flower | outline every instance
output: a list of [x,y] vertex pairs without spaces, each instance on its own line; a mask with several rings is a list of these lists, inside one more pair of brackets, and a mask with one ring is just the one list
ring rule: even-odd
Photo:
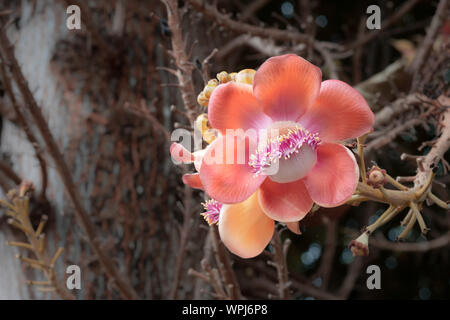
[[[229,81],[214,88],[208,103],[208,120],[210,125],[219,132],[218,137],[205,149],[191,153],[179,144],[171,145],[172,158],[185,163],[194,162],[197,173],[183,175],[183,181],[192,187],[203,189],[213,199],[222,204],[218,223],[221,239],[230,251],[244,258],[254,257],[262,252],[272,238],[275,220],[285,223],[292,231],[298,233],[298,222],[310,211],[314,202],[323,207],[333,207],[341,205],[351,197],[359,179],[359,170],[353,153],[338,142],[343,140],[358,137],[370,131],[375,117],[364,98],[354,89],[342,81],[334,80],[321,81],[320,69],[296,55],[289,54],[270,58],[254,73],[252,85],[233,81]],[[258,135],[229,135],[229,129],[247,131],[254,130]]]

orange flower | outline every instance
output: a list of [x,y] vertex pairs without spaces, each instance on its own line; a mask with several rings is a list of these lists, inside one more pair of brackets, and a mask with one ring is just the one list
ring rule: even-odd
[[[186,163],[194,162],[198,173],[183,175],[183,182],[195,188],[203,189],[212,198],[222,204],[218,221],[220,236],[225,245],[234,253],[245,258],[253,257],[262,252],[271,239],[274,229],[274,220],[286,223],[292,231],[298,232],[298,223],[310,210],[314,202],[323,207],[332,207],[342,205],[354,193],[359,177],[359,171],[354,155],[339,142],[345,139],[355,138],[370,131],[375,117],[364,98],[354,89],[342,81],[334,80],[321,81],[321,70],[297,55],[289,54],[270,58],[255,72],[253,85],[230,81],[215,88],[209,100],[208,119],[211,126],[219,131],[220,135],[206,149],[191,153],[178,144],[171,145],[172,158]],[[231,129],[238,130],[257,129],[258,135],[231,135],[226,131]],[[263,131],[270,132],[276,129],[278,133],[275,137],[270,134],[260,135]],[[216,222],[216,212],[213,219],[205,212],[204,217]],[[266,142],[261,149],[261,141]],[[238,146],[245,146],[244,151]]]

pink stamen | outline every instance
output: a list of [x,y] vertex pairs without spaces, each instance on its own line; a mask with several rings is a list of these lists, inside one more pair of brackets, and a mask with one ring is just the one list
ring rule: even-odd
[[301,147],[306,144],[314,150],[316,150],[317,146],[321,143],[317,133],[312,134],[306,129],[299,127],[295,127],[295,129],[289,129],[287,134],[281,135],[273,139],[271,139],[265,148],[260,149],[254,154],[250,156],[249,164],[253,169],[255,176],[261,174],[275,162],[282,158],[289,159],[291,155],[298,152]]
[[219,219],[220,213],[221,207],[222,209],[223,204],[218,202],[218,201],[211,199],[212,200],[207,200],[203,205],[203,206],[206,211],[202,213],[201,214],[208,223],[210,225],[217,224]]

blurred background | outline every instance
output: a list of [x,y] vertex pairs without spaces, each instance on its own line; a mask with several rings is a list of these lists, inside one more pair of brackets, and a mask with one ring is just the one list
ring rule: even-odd
[[[221,246],[215,229],[209,227],[201,217],[203,193],[186,187],[181,182],[181,173],[194,170],[189,166],[175,166],[169,156],[170,134],[175,128],[192,128],[192,120],[207,110],[195,103],[206,82],[221,71],[233,72],[248,68],[256,69],[270,56],[293,52],[321,67],[324,79],[340,79],[354,86],[363,94],[378,117],[367,144],[366,163],[373,161],[394,176],[415,176],[418,162],[402,154],[425,155],[438,135],[439,114],[428,112],[429,105],[411,95],[416,92],[433,101],[448,94],[450,77],[448,1],[309,1],[305,0],[199,1],[116,0],[112,1],[2,0],[0,4],[1,27],[12,45],[13,55],[63,157],[79,197],[76,203],[68,193],[67,181],[61,178],[61,167],[27,107],[32,101],[18,84],[8,45],[2,43],[1,64],[5,65],[0,80],[0,193],[2,199],[23,180],[32,181],[35,190],[30,199],[30,221],[37,227],[43,214],[49,216],[45,229],[47,249],[51,256],[61,246],[64,250],[55,267],[55,275],[64,285],[67,265],[79,265],[82,272],[82,289],[70,292],[78,299],[142,298],[147,299],[279,298],[277,269],[270,264],[272,245],[261,256],[248,260],[239,259]],[[290,239],[291,244],[285,253],[289,275],[289,299],[450,299],[450,214],[436,205],[424,208],[424,218],[430,230],[426,240],[416,227],[401,244],[394,241],[402,229],[399,225],[400,217],[383,227],[371,238],[369,257],[354,257],[348,247],[349,242],[382,213],[385,206],[370,202],[356,207],[344,206],[332,209],[319,209],[301,223],[302,236],[295,235],[280,224],[278,230],[282,240]],[[0,213],[0,299],[41,299],[64,298],[58,290],[38,290],[26,280],[46,281],[43,273],[16,259],[15,255],[25,249],[6,245],[5,241],[24,241],[23,233],[9,225],[3,209]],[[439,164],[434,191],[442,200],[449,200],[448,152]],[[366,267],[374,263],[381,268],[381,290],[368,290]],[[381,30],[368,30],[366,8],[374,3],[381,9]],[[81,30],[68,30],[66,7],[76,4],[81,10]],[[83,207],[89,222],[79,223],[79,206]],[[14,105],[24,110],[22,120]]]

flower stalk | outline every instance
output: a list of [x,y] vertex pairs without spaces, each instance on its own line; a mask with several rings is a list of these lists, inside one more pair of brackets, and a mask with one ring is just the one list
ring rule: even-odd
[[[389,204],[389,206],[383,214],[372,224],[366,227],[360,237],[350,243],[350,247],[355,255],[361,255],[360,247],[365,243],[366,238],[377,229],[390,221],[405,208],[409,208],[408,212],[400,224],[404,228],[396,240],[404,240],[417,222],[424,236],[429,230],[422,215],[421,210],[425,201],[428,200],[442,208],[448,210],[450,205],[432,193],[432,187],[437,168],[436,163],[441,158],[435,155],[447,148],[442,148],[442,141],[449,135],[446,130],[432,149],[418,164],[418,174],[407,181],[415,183],[411,188],[404,185],[380,168],[375,166],[366,174],[364,163],[364,147],[363,143],[365,135],[357,139],[357,149],[360,164],[361,180],[358,184],[354,194],[347,202],[347,204],[358,205],[362,202],[367,201],[372,201]],[[395,189],[388,188],[383,185],[386,183],[394,187]],[[445,116],[443,122],[448,121]]]

